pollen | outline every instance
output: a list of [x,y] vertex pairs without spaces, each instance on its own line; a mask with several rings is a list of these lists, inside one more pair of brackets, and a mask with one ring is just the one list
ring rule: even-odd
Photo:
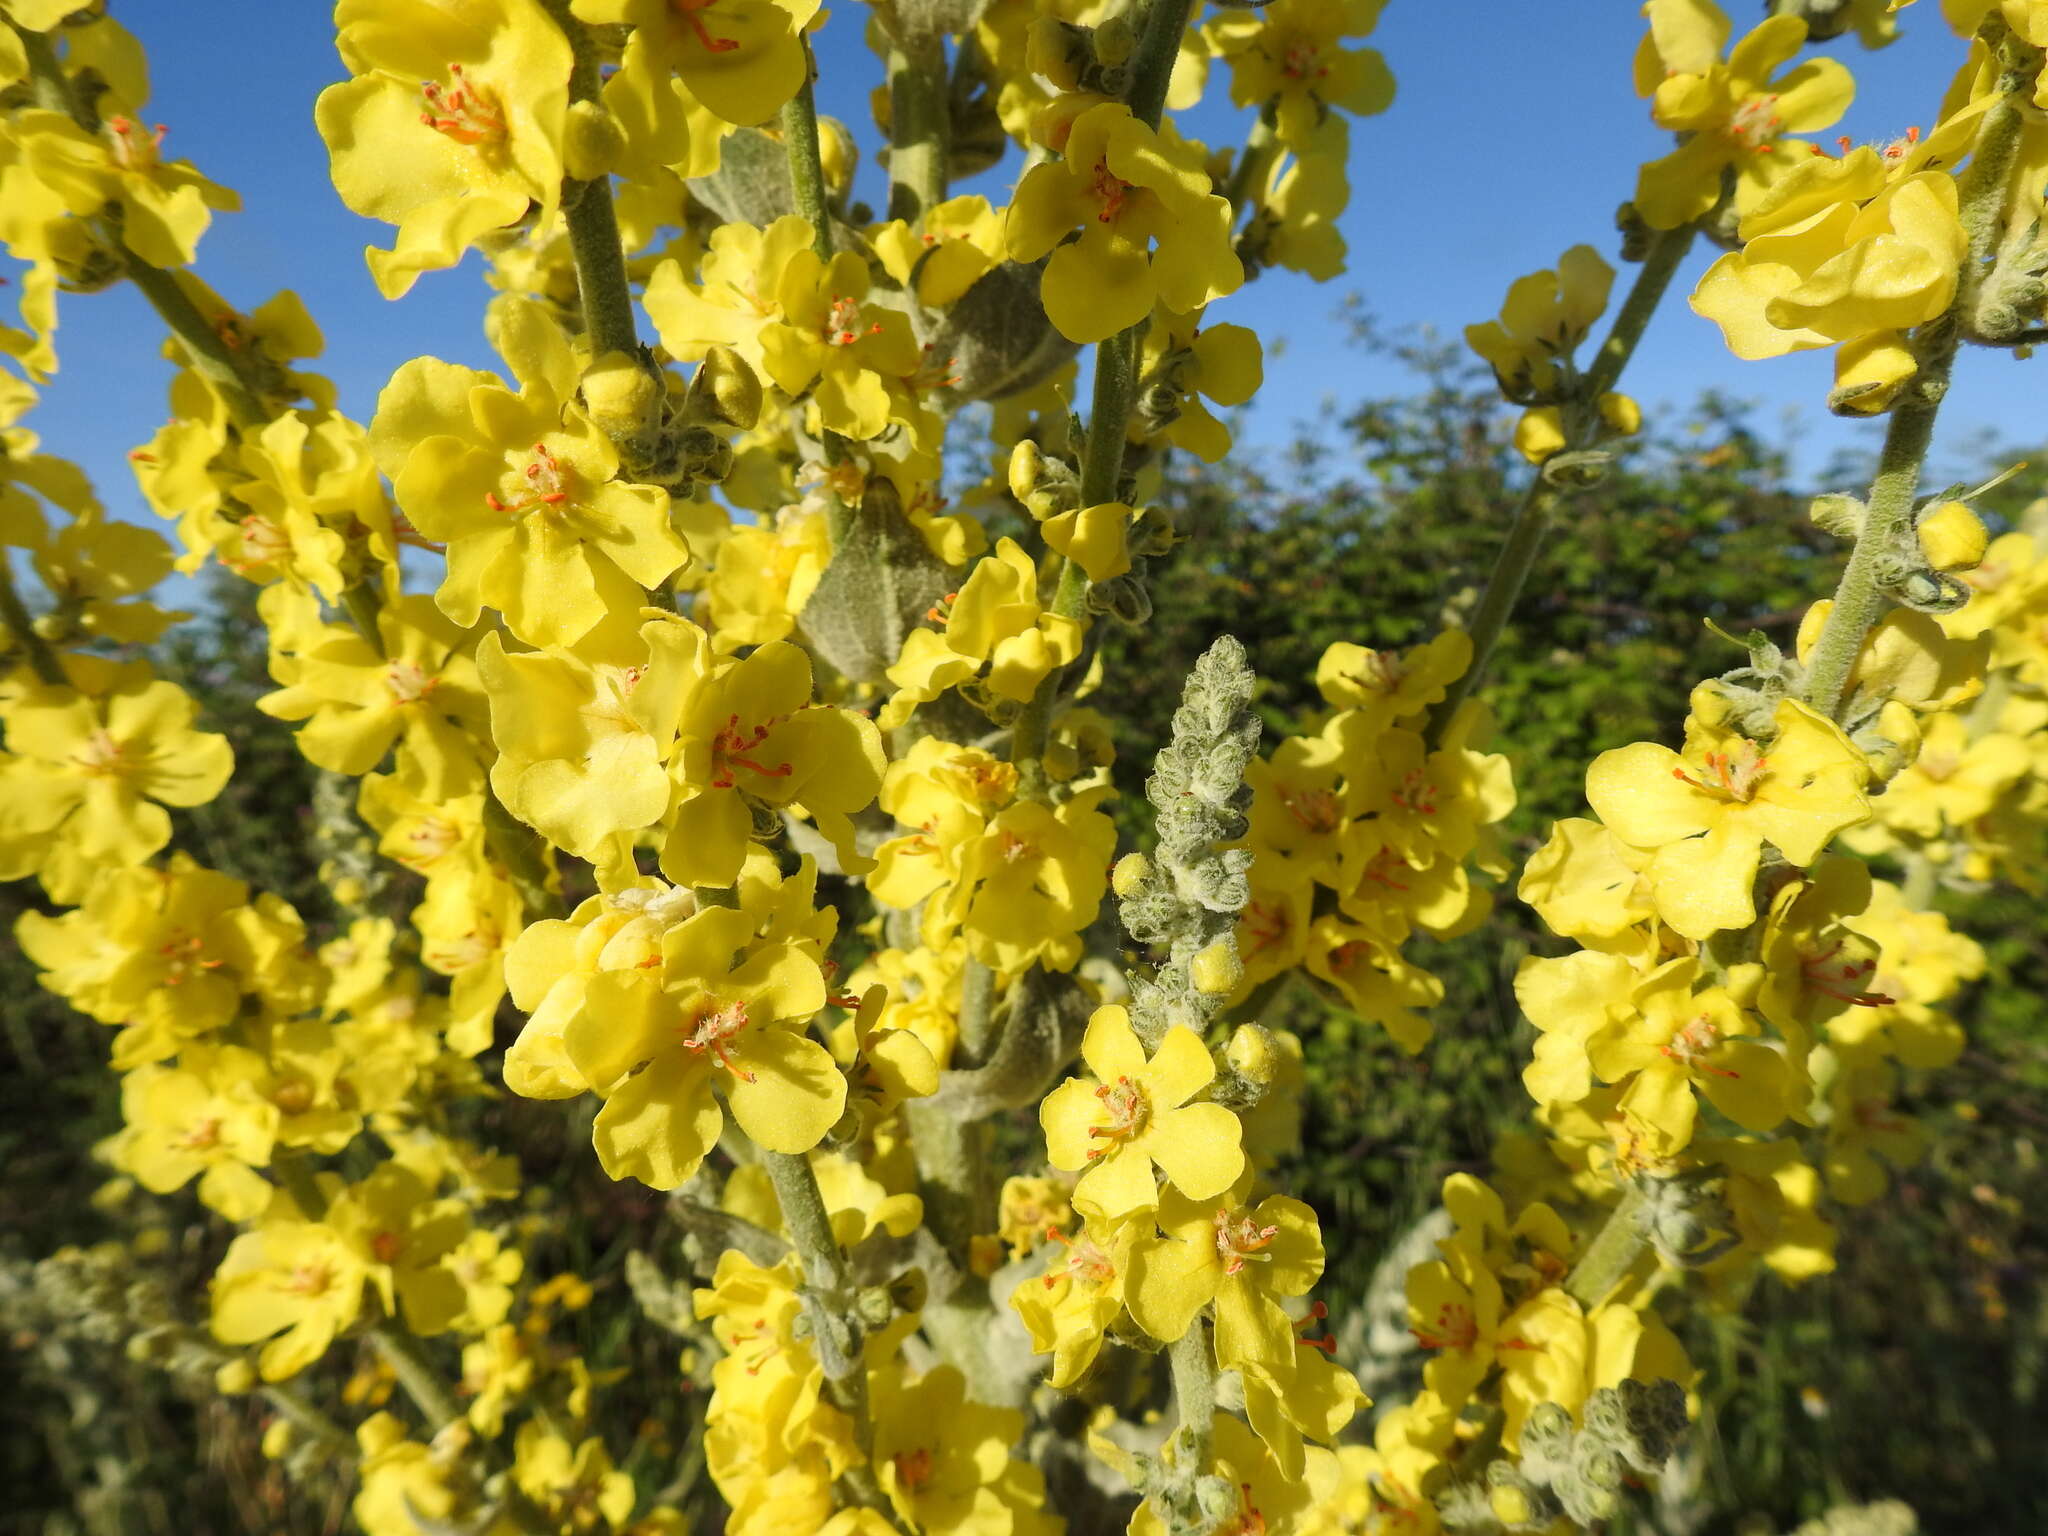
[[467,78],[461,63],[448,64],[449,85],[430,81],[421,83],[422,123],[455,142],[470,147],[491,146],[502,142],[507,132],[504,115],[489,92]]
[[1101,1084],[1094,1093],[1102,1105],[1105,1118],[1090,1128],[1089,1135],[1102,1141],[1104,1145],[1091,1148],[1086,1155],[1090,1161],[1107,1155],[1141,1135],[1149,1125],[1153,1111],[1143,1087],[1126,1076],[1119,1076],[1112,1082]]
[[1273,1255],[1267,1251],[1280,1232],[1277,1226],[1260,1226],[1250,1214],[1224,1207],[1215,1211],[1213,1219],[1215,1246],[1226,1276],[1233,1276],[1242,1272],[1248,1262],[1270,1263]]
[[522,516],[538,508],[558,507],[569,501],[573,472],[562,464],[544,443],[537,442],[532,445],[530,459],[520,472],[516,490],[510,500],[501,500],[495,492],[486,492],[486,504],[495,512]]
[[742,729],[739,714],[730,715],[726,725],[713,737],[711,788],[729,789],[735,786],[735,770],[740,767],[763,777],[787,777],[794,771],[789,763],[764,764],[750,755],[765,742],[775,722],[755,726],[749,730]]
[[682,1041],[683,1046],[692,1052],[709,1055],[712,1061],[743,1081],[754,1082],[754,1074],[732,1058],[732,1042],[749,1024],[748,1008],[744,1001],[725,1001],[707,995],[690,1016],[689,1032]]

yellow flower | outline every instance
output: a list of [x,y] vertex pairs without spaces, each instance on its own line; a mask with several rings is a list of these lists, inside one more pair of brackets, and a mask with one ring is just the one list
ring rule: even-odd
[[154,1193],[170,1193],[199,1176],[201,1201],[234,1222],[258,1217],[269,1203],[273,1187],[255,1171],[268,1165],[279,1124],[279,1111],[263,1093],[269,1074],[262,1057],[242,1047],[226,1046],[214,1050],[192,1049],[178,1068],[146,1065],[127,1075],[122,1082],[122,1112],[126,1127],[114,1147],[114,1162]]
[[927,924],[939,917],[946,933],[955,925],[964,930],[974,956],[1007,975],[1035,962],[1048,970],[1071,970],[1084,952],[1080,933],[1094,920],[1107,885],[1107,869],[1115,850],[1116,827],[1097,807],[1111,792],[1107,785],[1080,792],[1054,809],[1034,800],[1019,801],[996,814],[976,838],[962,846],[956,880],[941,912],[928,911]]
[[2023,738],[1995,730],[1974,735],[1961,715],[1944,711],[1927,719],[1917,756],[1889,782],[1875,804],[1879,820],[1886,826],[1919,838],[1939,838],[1946,829],[1961,830],[1988,813],[2008,791],[2030,774],[2034,755]]
[[1725,173],[1735,172],[1735,209],[1745,216],[1774,181],[1814,152],[1812,144],[1780,136],[1824,128],[1838,120],[1854,98],[1854,82],[1848,70],[1833,58],[1815,58],[1779,75],[1807,38],[1806,22],[1793,15],[1770,16],[1736,44],[1724,64],[1719,56],[1731,33],[1728,19],[1710,0],[1652,0],[1644,8],[1651,25],[1636,56],[1637,94],[1652,97],[1652,120],[1683,137],[1675,152],[1641,167],[1635,200],[1637,210],[1652,229],[1674,229],[1707,214],[1721,198]]
[[[1119,102],[1092,106],[1075,118],[1060,149],[1064,159],[1031,168],[1018,186],[1005,229],[1009,256],[1030,263],[1050,254],[1040,288],[1047,316],[1064,337],[1083,344],[1101,341],[1147,318],[1157,304],[1184,314],[1236,289],[1243,281],[1242,267],[1231,246],[1229,202],[1212,194],[1198,149],[1181,141],[1169,126],[1152,131]],[[1078,227],[1079,241],[1060,243]]]
[[[1146,334],[1141,362],[1142,413],[1132,421],[1133,436],[1153,429],[1168,442],[1209,463],[1220,462],[1231,449],[1231,433],[1203,403],[1203,399],[1231,408],[1248,402],[1263,384],[1263,355],[1255,332],[1233,324],[1202,325],[1202,315],[1175,316],[1163,313]],[[1163,405],[1154,391],[1171,391],[1171,402]]]
[[931,613],[939,629],[914,629],[906,636],[899,660],[886,670],[897,691],[877,719],[882,729],[891,729],[907,720],[916,706],[976,676],[987,665],[987,684],[996,695],[1022,703],[1031,699],[1045,675],[1079,657],[1083,629],[1076,620],[1045,610],[1040,603],[1037,566],[1013,539],[1003,538],[993,554],[978,561],[958,593]]
[[291,1216],[275,1216],[256,1229],[234,1238],[212,1281],[211,1328],[216,1339],[234,1346],[266,1341],[259,1357],[259,1371],[267,1382],[288,1378],[319,1359],[337,1334],[359,1316],[368,1266],[363,1255],[332,1227]]
[[546,378],[531,378],[516,396],[492,375],[422,357],[404,365],[380,395],[370,434],[404,513],[423,536],[447,544],[447,571],[435,595],[442,612],[463,628],[475,628],[485,605],[499,610],[514,635],[534,646],[574,644],[610,617],[618,628],[643,605],[643,589],[657,586],[689,560],[689,549],[671,525],[666,491],[615,480],[620,460],[610,440]]
[[1074,1193],[1074,1206],[1095,1219],[1112,1219],[1156,1204],[1155,1164],[1174,1187],[1192,1199],[1209,1200],[1230,1187],[1244,1170],[1237,1117],[1219,1104],[1188,1102],[1214,1079],[1215,1065],[1199,1036],[1182,1025],[1171,1027],[1149,1059],[1122,1006],[1108,1005],[1094,1011],[1082,1042],[1082,1057],[1095,1078],[1069,1078],[1044,1099],[1039,1111],[1052,1166],[1067,1171],[1084,1171]]
[[1363,711],[1374,724],[1392,723],[1418,715],[1444,698],[1448,685],[1462,676],[1471,663],[1472,643],[1467,631],[1450,628],[1419,645],[1399,651],[1378,651],[1343,640],[1330,644],[1318,660],[1314,681],[1325,702],[1335,709]]
[[172,824],[164,806],[191,807],[211,801],[228,782],[234,758],[225,736],[192,729],[197,705],[177,684],[155,678],[145,662],[114,664],[95,658],[72,658],[71,670],[81,686],[31,685],[0,706],[7,746],[14,756],[0,773],[0,877],[15,878],[37,871],[55,900],[78,902],[101,870],[139,865],[169,842]]
[[662,873],[680,885],[729,885],[739,876],[755,819],[751,804],[804,811],[835,849],[844,873],[861,874],[873,866],[855,849],[850,814],[871,803],[882,781],[884,761],[877,725],[848,709],[813,705],[810,657],[800,647],[776,640],[704,677],[684,701],[679,738],[668,765],[674,793],[671,828],[661,850]]
[[32,106],[15,109],[3,132],[17,146],[23,172],[75,217],[92,217],[111,206],[119,211],[116,228],[124,245],[140,260],[154,267],[173,270],[194,260],[198,241],[211,221],[208,209],[239,210],[240,197],[202,177],[188,162],[161,159],[165,129],[139,120],[140,101],[125,103],[112,93],[102,104],[101,131],[90,135],[65,113]]
[[371,272],[385,298],[402,297],[420,272],[453,266],[482,236],[519,221],[536,204],[543,225],[554,215],[564,175],[563,144],[572,58],[568,40],[537,0],[339,0],[336,10],[337,47],[354,78],[326,88],[315,105],[315,120],[330,152],[335,187],[352,211],[398,225],[394,250],[367,252]]
[[1565,252],[1555,270],[1545,269],[1523,276],[1511,284],[1497,320],[1469,326],[1463,331],[1467,344],[1491,365],[1505,397],[1519,404],[1556,399],[1566,384],[1565,363],[1606,307],[1614,272],[1592,247],[1580,244]]
[[396,745],[398,779],[427,801],[442,802],[478,792],[484,779],[476,742],[485,736],[487,714],[468,635],[447,620],[428,596],[410,595],[380,609],[376,621],[379,646],[374,648],[349,626],[327,625],[318,642],[297,656],[284,671],[288,685],[258,700],[258,708],[275,718],[308,722],[294,736],[307,760],[332,772],[359,778],[379,766]]
[[1782,700],[1774,713],[1775,737],[1761,745],[1712,720],[1716,702],[1705,688],[1696,691],[1684,756],[1650,742],[1603,752],[1587,772],[1587,800],[1619,840],[1654,854],[1646,872],[1662,920],[1688,938],[1703,939],[1722,929],[1747,926],[1756,916],[1752,890],[1763,842],[1770,841],[1795,865],[1809,866],[1836,833],[1865,819],[1870,807],[1863,793],[1870,767],[1836,725],[1794,700]]
[[1274,1194],[1252,1205],[1239,1189],[1199,1200],[1169,1188],[1158,1195],[1157,1222],[1161,1235],[1142,1238],[1132,1255],[1128,1302],[1133,1318],[1145,1332],[1167,1344],[1182,1338],[1203,1307],[1213,1305],[1215,1322],[1213,1343],[1218,1363],[1228,1369],[1251,1363],[1291,1376],[1299,1341],[1283,1301],[1306,1294],[1322,1274],[1325,1253],[1314,1211],[1297,1200]]
[[1959,220],[1957,183],[1947,171],[1926,171],[1891,181],[1880,153],[1862,145],[1839,161],[1814,156],[1780,179],[1742,222],[1743,249],[1721,256],[1701,279],[1691,301],[1695,311],[1719,325],[1728,346],[1739,358],[1758,359],[1903,331],[1945,313],[1954,297],[1967,242]]
[[807,66],[800,35],[819,8],[813,0],[572,0],[572,10],[581,21],[601,25],[631,25],[646,67],[660,82],[674,76],[687,94],[729,124],[747,126],[770,119],[803,83]]
[[1029,1330],[1034,1351],[1054,1356],[1048,1382],[1057,1389],[1073,1386],[1097,1359],[1106,1330],[1123,1312],[1130,1275],[1131,1250],[1139,1232],[1137,1221],[1085,1223],[1071,1239],[1041,1215],[1028,1227],[1030,1239],[1048,1238],[1058,1247],[1048,1253],[1045,1275],[1021,1283],[1011,1292],[1010,1303]]
[[638,655],[626,664],[591,660],[568,648],[509,654],[496,634],[488,635],[478,650],[476,668],[490,700],[491,737],[500,751],[491,771],[491,784],[506,807],[561,848],[581,858],[595,858],[609,837],[654,826],[670,805],[670,782],[666,769],[685,699],[710,668],[704,631],[686,620],[664,615],[640,626]]
[[800,1152],[814,1148],[845,1109],[846,1083],[826,1049],[800,1031],[827,1000],[818,963],[793,944],[768,945],[735,962],[734,951],[752,925],[728,909],[708,909],[664,939],[660,988],[645,987],[634,975],[606,970],[589,979],[586,1007],[564,1028],[563,1043],[568,1060],[606,1100],[593,1125],[593,1142],[608,1174],[669,1190],[690,1177],[715,1142],[724,1121],[712,1090],[721,1085],[733,1117],[756,1143],[775,1151]]
[[1627,1083],[1620,1108],[1660,1134],[1675,1149],[1691,1141],[1697,1106],[1694,1089],[1704,1092],[1714,1107],[1746,1129],[1762,1133],[1773,1129],[1793,1110],[1804,1066],[1795,1071],[1784,1055],[1749,1037],[1759,1032],[1756,1018],[1720,986],[1694,991],[1700,963],[1684,957],[1657,968],[1635,988],[1632,998],[1633,1019],[1609,1024],[1591,1035],[1586,1046],[1592,1066],[1604,1083]]
[[871,1406],[874,1422],[874,1464],[882,1489],[906,1529],[959,1532],[964,1536],[990,1536],[1022,1527],[1016,1516],[1044,1500],[1043,1476],[1033,1464],[1012,1459],[1008,1451],[1022,1442],[1026,1417],[1020,1411],[967,1400],[967,1383],[958,1369],[941,1364],[911,1382],[901,1371],[877,1372]]
[[1386,0],[1346,0],[1333,4],[1318,0],[1277,0],[1257,12],[1227,12],[1202,26],[1203,39],[1231,68],[1231,101],[1240,106],[1272,107],[1280,142],[1297,150],[1310,144],[1333,107],[1360,117],[1383,112],[1394,101],[1394,80],[1377,50],[1345,48],[1343,42],[1371,34]]
[[899,219],[875,229],[869,239],[885,270],[900,286],[915,293],[922,305],[943,308],[955,302],[1004,256],[1003,217],[981,196],[959,196],[942,201],[919,216],[916,228]]

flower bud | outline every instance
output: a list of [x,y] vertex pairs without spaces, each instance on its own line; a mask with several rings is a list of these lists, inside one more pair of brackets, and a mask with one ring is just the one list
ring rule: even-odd
[[1008,466],[1008,484],[1011,495],[1028,506],[1041,480],[1045,462],[1039,444],[1029,439],[1022,439],[1013,447]]
[[261,1451],[266,1458],[273,1461],[282,1460],[292,1450],[296,1437],[295,1428],[288,1419],[278,1418],[266,1428],[261,1441]]
[[585,371],[580,386],[584,403],[594,423],[614,441],[651,438],[659,428],[661,408],[665,393],[661,381],[628,352],[614,350],[599,356]]
[[1982,561],[1988,544],[1988,532],[1978,515],[1962,501],[1945,501],[1919,519],[1918,525],[1919,545],[1930,566],[1941,571],[1974,569]]
[[710,348],[690,383],[685,399],[684,414],[693,421],[713,422],[744,431],[755,427],[762,409],[762,388],[758,375],[739,353],[724,345]]
[[1226,1047],[1225,1054],[1227,1064],[1245,1078],[1263,1085],[1275,1082],[1285,1058],[1272,1032],[1258,1024],[1241,1024],[1233,1033]]
[[1119,13],[1106,18],[1093,29],[1092,46],[1096,61],[1105,66],[1119,66],[1128,62],[1135,50],[1138,36],[1126,14]]
[[1139,894],[1152,871],[1151,861],[1142,853],[1133,851],[1117,861],[1111,875],[1112,889],[1120,899],[1131,899]]
[[573,102],[568,110],[563,144],[565,168],[569,177],[579,181],[594,180],[616,169],[626,146],[626,136],[619,122],[601,102],[586,99]]
[[1516,449],[1532,464],[1541,464],[1565,447],[1567,441],[1563,428],[1561,410],[1555,406],[1539,406],[1525,411],[1514,429],[1513,442]]
[[821,116],[818,120],[821,162],[828,189],[835,196],[843,196],[849,189],[859,161],[859,152],[856,140],[843,122],[835,118]]
[[251,1391],[256,1387],[258,1379],[255,1370],[246,1359],[236,1358],[225,1363],[216,1370],[214,1379],[216,1390],[224,1395],[231,1396],[241,1395]]
[[1640,431],[1642,420],[1640,407],[1632,398],[1624,394],[1612,391],[1601,394],[1597,403],[1601,417],[1611,431],[1620,435],[1633,435]]
[[1219,996],[1233,991],[1243,976],[1244,968],[1233,938],[1227,935],[1210,944],[1196,954],[1190,964],[1191,978],[1197,990],[1206,995]]
[[1815,525],[1838,538],[1853,539],[1860,534],[1866,511],[1865,504],[1855,496],[1839,493],[1826,493],[1814,498],[1810,504],[1809,515]]

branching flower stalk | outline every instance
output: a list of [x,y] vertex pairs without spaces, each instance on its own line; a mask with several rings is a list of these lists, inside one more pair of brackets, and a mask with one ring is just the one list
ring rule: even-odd
[[1431,713],[1431,738],[1439,738],[1465,699],[1482,686],[1489,662],[1512,615],[1558,509],[1599,478],[1599,469],[1575,457],[1587,449],[1601,423],[1596,402],[1615,387],[1697,235],[1695,224],[1653,234],[1629,293],[1580,383],[1576,408],[1565,417],[1578,428],[1575,437],[1555,459],[1539,467],[1527,487],[1468,626],[1473,646],[1472,662]]
[[1962,338],[1960,318],[1970,312],[2004,228],[2008,186],[2025,119],[2023,107],[2041,70],[2041,52],[2007,37],[1997,102],[1984,113],[1969,163],[1961,177],[1959,217],[1969,243],[1950,310],[1922,326],[1911,338],[1917,369],[1891,413],[1862,524],[1824,626],[1807,667],[1806,701],[1830,717],[1839,713],[1848,679],[1868,632],[1895,603],[1885,584],[1883,567],[1902,539],[1910,539],[1917,489]]

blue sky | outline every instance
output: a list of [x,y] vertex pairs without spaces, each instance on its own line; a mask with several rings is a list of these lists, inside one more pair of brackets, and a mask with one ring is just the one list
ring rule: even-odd
[[[1586,240],[1613,258],[1612,210],[1632,189],[1636,164],[1667,146],[1630,88],[1630,61],[1642,24],[1627,0],[1391,0],[1376,37],[1400,84],[1392,110],[1354,125],[1349,274],[1327,286],[1272,272],[1210,313],[1257,328],[1274,354],[1244,437],[1269,448],[1354,399],[1403,384],[1393,365],[1357,353],[1334,318],[1341,296],[1355,290],[1387,328],[1428,324],[1448,332],[1493,314],[1508,281]],[[389,229],[351,216],[334,194],[310,110],[320,88],[341,77],[326,6],[314,0],[115,0],[115,13],[142,38],[153,64],[155,99],[148,116],[168,126],[166,148],[243,194],[245,212],[219,216],[200,247],[199,271],[244,309],[284,286],[299,290],[328,336],[323,369],[337,381],[344,410],[366,419],[383,382],[406,358],[425,352],[476,366],[495,366],[479,330],[483,286],[474,257],[455,272],[426,275],[406,299],[388,304],[372,288],[360,253],[366,243],[389,244]],[[122,456],[162,420],[168,367],[156,357],[157,322],[129,288],[64,299],[58,343],[63,368],[32,420],[51,451],[82,461],[117,512],[141,509]],[[1826,354],[1742,364],[1726,353],[1713,326],[1667,301],[1624,385],[1646,403],[1684,402],[1711,385],[1790,415],[1808,466],[1869,430],[1825,415]],[[1845,40],[1831,45],[1859,77],[1859,99],[1837,131],[1883,140],[1927,122],[1963,49],[1928,5],[1904,13],[1904,40],[1874,55]],[[1942,440],[1953,450],[1987,427],[2018,444],[2048,440],[2048,413],[2005,355],[1972,351],[1945,408]],[[819,38],[822,107],[871,140],[865,104],[880,66],[859,44],[860,7],[841,4]],[[1220,143],[1242,132],[1243,113],[1208,105],[1182,122],[1189,133]],[[879,205],[877,170],[863,166],[861,192]],[[1712,254],[1698,250],[1679,284],[1685,290]],[[1211,102],[1224,98],[1222,71],[1211,80]]]

